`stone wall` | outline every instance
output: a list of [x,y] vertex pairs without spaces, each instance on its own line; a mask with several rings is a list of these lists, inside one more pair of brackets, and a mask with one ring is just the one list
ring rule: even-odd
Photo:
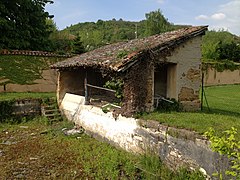
[[142,59],[139,59],[139,63],[132,67],[126,75],[124,75],[124,89],[123,96],[124,94],[123,105],[124,113],[131,114],[135,112],[144,111],[149,111],[153,110],[153,94],[154,88],[153,90],[154,74],[154,67],[152,61],[148,58],[150,57],[142,57]]
[[224,72],[219,72],[213,68],[209,67],[205,72],[204,70],[204,85],[207,86],[225,85],[232,84],[240,84],[240,69],[232,71],[228,70],[222,71]]
[[200,169],[207,174],[211,176],[215,172],[220,169],[223,171],[228,167],[228,162],[227,158],[220,156],[216,153],[212,152],[209,146],[209,141],[196,133],[191,131],[164,126],[157,122],[153,121],[147,121],[123,117],[120,114],[117,118],[113,116],[112,112],[104,113],[101,108],[96,107],[89,105],[84,105],[84,97],[68,94],[66,94],[61,104],[60,108],[65,116],[70,120],[82,127],[86,130],[86,132],[94,137],[108,142],[116,146],[131,152],[138,153],[144,153],[149,148],[156,152],[161,158],[170,168],[175,169],[184,166],[195,169]]
[[13,115],[22,116],[33,116],[40,115],[41,113],[41,99],[18,99],[20,100],[16,100],[13,106]]

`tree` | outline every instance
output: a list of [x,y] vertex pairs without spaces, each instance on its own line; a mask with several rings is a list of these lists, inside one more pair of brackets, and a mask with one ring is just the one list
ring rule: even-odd
[[216,50],[219,55],[219,59],[226,60],[224,59],[231,60],[236,62],[240,62],[240,48],[238,44],[234,42],[229,43],[225,43],[225,45],[221,40],[218,45]]
[[153,11],[145,14],[146,19],[145,24],[145,35],[148,36],[152,35],[157,34],[171,30],[171,23],[169,23],[167,19],[164,16],[160,10],[159,8],[157,11]]
[[56,24],[52,18],[47,18],[46,20],[46,24],[48,27],[48,31],[52,33],[59,31],[58,30],[58,28]]
[[208,60],[232,60],[236,62],[240,62],[240,48],[239,44],[240,44],[240,38],[226,31],[221,30],[219,31],[211,31],[207,32],[205,36],[203,38],[202,50],[203,58],[205,61]]
[[45,50],[48,45],[48,37],[50,33],[46,20],[47,18],[51,18],[54,16],[50,16],[48,12],[45,12],[45,7],[47,3],[53,3],[53,1],[49,0],[1,0],[0,3],[0,48],[15,49],[22,49],[41,50]]
[[84,53],[85,51],[83,44],[81,40],[81,37],[79,35],[74,39],[73,46],[73,53],[78,54]]
[[54,32],[50,34],[49,39],[51,44],[50,45],[50,51],[54,51],[61,54],[70,53],[73,51],[73,44],[75,37],[74,35],[67,33],[69,32],[63,31],[54,31]]

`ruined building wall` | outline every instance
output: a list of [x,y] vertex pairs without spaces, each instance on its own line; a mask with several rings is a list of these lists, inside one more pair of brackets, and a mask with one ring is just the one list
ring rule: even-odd
[[83,70],[73,70],[71,71],[59,71],[58,74],[58,80],[57,95],[58,103],[60,104],[65,94],[65,93],[69,93],[79,95],[84,96],[85,92],[84,91],[84,85],[85,71]]
[[124,115],[127,115],[135,112],[144,111],[151,111],[153,108],[153,81],[154,67],[150,60],[148,60],[148,57],[142,57],[144,58],[138,60],[141,62],[131,68],[127,73],[124,79],[124,90],[123,109],[122,107],[124,113],[128,113]]
[[199,110],[200,108],[199,91],[201,84],[201,44],[202,40],[201,36],[199,36],[187,41],[175,49],[174,50],[171,54],[171,56],[167,57],[167,62],[174,63],[178,64],[177,65],[176,72],[176,99],[180,101],[182,103],[184,110],[188,111],[192,111]]

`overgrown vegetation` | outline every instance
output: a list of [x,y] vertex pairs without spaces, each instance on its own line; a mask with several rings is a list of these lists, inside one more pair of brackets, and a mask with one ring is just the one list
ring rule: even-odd
[[113,78],[113,79],[106,82],[104,86],[105,87],[116,91],[115,95],[116,97],[117,98],[121,100],[123,97],[123,86],[124,84],[122,80],[121,79],[117,79]]
[[[72,135],[68,136],[64,135],[62,129],[65,128],[69,129],[73,128],[73,124],[69,122],[64,121],[52,124],[51,126],[45,124],[45,118],[36,118],[31,121],[15,125],[0,124],[0,165],[0,179],[26,179],[30,178],[55,179],[147,179],[148,177],[151,179],[164,179],[168,180],[181,179],[183,180],[191,178],[198,179],[205,179],[197,173],[184,170],[177,172],[173,172],[168,169],[156,158],[144,157],[126,152],[115,148],[106,143],[98,141],[84,134]],[[156,174],[157,176],[153,176],[150,174]]]
[[227,70],[233,71],[239,69],[240,69],[240,64],[235,63],[232,61],[227,60],[223,60],[220,62],[217,61],[213,62],[204,62],[202,65],[202,69],[203,71],[207,71],[210,68],[214,68],[216,71],[220,72],[224,72],[222,71]]
[[168,112],[175,111],[177,112],[182,111],[182,107],[180,103],[174,99],[163,99],[162,101],[161,99],[158,105],[157,110],[163,112]]
[[[14,124],[22,122],[26,122],[33,118],[35,115],[30,113],[31,114],[15,114],[14,111],[14,107],[17,100],[23,100],[27,99],[27,100],[31,99],[35,99],[41,103],[42,104],[47,104],[51,101],[56,101],[55,97],[55,93],[0,93],[0,123],[9,123]],[[32,108],[31,110],[35,109],[32,107],[31,107]]]
[[230,159],[231,163],[232,163],[230,168],[224,172],[216,172],[215,175],[216,177],[217,175],[220,180],[224,179],[225,175],[225,174],[237,179],[240,179],[240,141],[236,139],[236,135],[238,132],[236,128],[232,127],[231,129],[224,131],[223,136],[219,137],[221,136],[216,135],[215,130],[212,128],[209,129],[205,134],[209,139],[211,141],[211,145],[210,145],[213,151],[220,153],[221,155],[225,155]]
[[144,179],[150,179],[154,180],[165,179],[175,179],[182,180],[188,179],[201,180],[206,178],[198,171],[194,171],[190,172],[190,171],[183,167],[177,172],[178,177],[174,175],[175,176],[172,176],[173,174],[169,172],[168,168],[162,163],[159,157],[149,152],[141,156],[141,157],[136,165],[137,168],[142,171],[144,175]]
[[1,111],[0,116],[0,123],[6,122],[8,120],[6,119],[11,119],[12,117],[13,108],[14,100],[10,100],[8,101],[0,101],[0,113]]

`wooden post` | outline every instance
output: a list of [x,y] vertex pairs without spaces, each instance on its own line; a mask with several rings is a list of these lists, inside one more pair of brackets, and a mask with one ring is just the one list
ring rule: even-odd
[[203,111],[203,103],[204,89],[204,72],[202,72],[202,83],[201,96],[201,111]]
[[86,69],[85,79],[84,80],[85,94],[85,105],[88,105],[89,104],[88,99],[88,93],[87,80],[87,71]]

